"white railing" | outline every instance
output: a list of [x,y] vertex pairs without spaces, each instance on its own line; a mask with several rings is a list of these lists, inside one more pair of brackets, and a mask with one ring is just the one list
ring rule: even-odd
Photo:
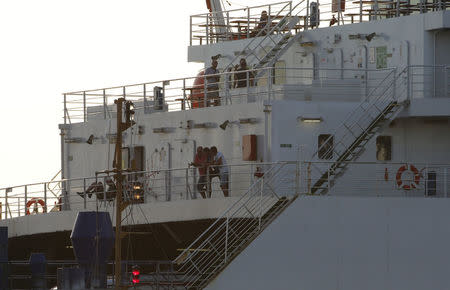
[[[349,162],[346,172],[339,178],[329,174],[332,184],[328,193],[332,195],[382,196],[425,196],[448,197],[450,193],[450,165],[429,163],[411,162]],[[109,186],[105,176],[82,178],[30,184],[10,187],[0,189],[1,218],[6,219],[33,214],[39,214],[67,209],[77,210],[90,209],[101,207],[107,209],[113,206],[115,190]],[[145,171],[147,172],[127,173],[124,189],[125,198],[136,203],[154,203],[198,199],[202,198],[199,192],[197,183],[199,176],[197,170],[191,167],[178,169]],[[291,194],[295,193],[306,194],[311,193],[312,183],[328,170],[334,161],[293,162],[284,162],[244,164],[237,164],[229,165],[229,195],[235,197],[244,195],[254,183],[258,181],[262,173],[267,172],[268,168],[284,164],[284,169],[279,174],[274,190],[278,194]],[[212,177],[212,181],[207,183],[205,191],[211,192],[211,198],[223,198],[224,195],[217,177]],[[95,182],[102,182],[104,189],[97,191],[88,189]],[[59,195],[55,195],[47,189],[56,186],[63,188]],[[42,200],[44,206],[33,201],[27,209],[26,204],[37,199]],[[397,175],[399,170],[402,183],[398,184]],[[410,165],[417,169],[417,174]],[[409,184],[411,188],[403,188]]]
[[[190,16],[190,45],[202,45],[255,37],[261,31],[260,27],[264,25],[266,30],[277,24],[281,17],[288,15],[299,15],[302,21],[291,30],[294,32],[319,27],[327,27],[332,25],[341,25],[402,16],[412,14],[433,11],[446,10],[450,5],[447,1],[436,1],[424,4],[421,0],[414,3],[405,0],[383,1],[346,0],[321,2],[308,0],[290,1],[223,11],[224,12],[205,13]],[[268,16],[267,21],[261,21],[261,14],[265,10]],[[293,13],[293,7],[297,7],[298,13]]]
[[[5,219],[28,215],[59,211],[67,209],[78,210],[101,208],[107,210],[113,208],[116,191],[113,177],[98,173],[98,176],[61,180],[16,186],[0,189],[1,218]],[[206,171],[206,181],[200,181],[204,184],[199,184],[199,171],[193,167],[176,169],[166,169],[138,172],[131,172],[125,173],[124,192],[124,199],[136,204],[166,202],[181,200],[188,200],[206,198],[222,198],[225,194],[220,185],[218,175],[209,170]],[[258,174],[268,164],[262,163],[253,164],[234,164],[228,165],[228,196],[239,196],[246,191],[252,182],[256,179]],[[48,188],[61,188],[58,194]]]
[[[108,119],[115,116],[116,109],[113,101],[120,97],[124,97],[135,102],[136,110],[146,113],[161,111],[189,110],[218,105],[222,106],[231,104],[247,103],[302,95],[306,98],[321,95],[331,98],[349,97],[355,100],[362,100],[370,90],[376,88],[379,84],[392,69],[371,70],[359,69],[323,69],[280,67],[274,68],[264,68],[239,72],[240,76],[234,71],[217,74],[219,80],[215,89],[206,89],[206,76],[198,76],[114,87],[74,92],[64,93],[64,123],[85,122],[89,119]],[[262,76],[256,78],[252,77],[257,73]]]
[[218,218],[193,242],[173,261],[181,266],[177,270],[184,274],[184,282],[188,288],[202,289],[213,278],[250,242],[281,212],[286,208],[297,195],[295,177],[298,176],[299,169],[295,162],[279,162],[267,167],[264,174],[259,177],[239,199]]
[[[89,119],[108,119],[115,116],[116,109],[113,101],[120,97],[124,97],[135,102],[136,109],[144,113],[150,113],[160,111],[170,111],[199,109],[217,105],[221,106],[238,103],[248,103],[274,99],[288,98],[297,100],[312,99],[316,96],[339,100],[343,98],[349,98],[353,100],[361,100],[368,96],[374,88],[380,91],[384,88],[382,81],[394,68],[374,70],[360,69],[324,69],[280,67],[244,71],[240,72],[248,75],[242,79],[237,79],[237,73],[232,71],[216,74],[219,79],[216,89],[206,89],[205,76],[199,76],[136,84],[74,92],[64,93],[64,123],[85,122]],[[403,91],[409,99],[450,97],[450,66],[411,66],[406,68],[406,72],[401,75],[396,85],[398,92]],[[257,74],[262,76],[253,78]]]
[[[327,194],[341,196],[363,196],[402,197],[450,197],[450,164],[443,164],[416,162],[350,162],[344,173],[337,177],[329,172],[328,177],[329,190]],[[302,171],[300,174],[301,178],[300,182],[301,186],[300,191],[307,194],[310,193],[315,180],[321,177],[323,173],[328,171],[334,162],[329,161],[304,162],[301,167]]]
[[[255,181],[241,197],[221,215],[173,261],[179,265],[178,271],[184,274],[184,282],[188,288],[202,289],[266,227],[300,194],[306,195],[311,194],[311,181],[320,176],[312,168],[330,169],[331,162],[294,162],[274,163],[266,168],[265,174]],[[449,177],[450,165],[440,164],[403,163],[353,162],[349,168],[347,173],[335,181],[332,187],[330,181],[328,195],[351,196],[415,197],[419,196],[434,197],[448,197]]]

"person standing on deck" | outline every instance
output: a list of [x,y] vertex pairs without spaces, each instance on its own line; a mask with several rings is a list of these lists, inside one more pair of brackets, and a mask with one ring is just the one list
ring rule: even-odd
[[207,105],[205,106],[210,106],[211,103],[214,106],[220,106],[219,89],[219,82],[220,78],[219,74],[219,70],[217,69],[218,63],[217,59],[213,58],[212,60],[211,67],[207,68],[204,73],[206,79],[207,99]]
[[198,168],[199,176],[199,178],[197,184],[197,189],[203,198],[206,198],[207,179],[206,172],[207,155],[201,146],[197,147],[197,152],[195,156],[194,160],[190,165],[194,166]]
[[223,154],[222,153],[217,151],[217,149],[215,146],[211,147],[211,152],[214,157],[213,164],[217,165],[219,172],[220,186],[222,190],[225,197],[229,197],[229,183],[228,185],[229,177],[229,172],[227,164]]

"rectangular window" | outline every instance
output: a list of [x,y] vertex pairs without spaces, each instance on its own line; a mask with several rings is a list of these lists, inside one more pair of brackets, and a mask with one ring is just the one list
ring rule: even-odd
[[332,159],[333,155],[333,150],[334,136],[330,134],[320,134],[318,138],[318,158],[321,159],[325,159],[327,160]]
[[286,65],[285,61],[279,61],[275,63],[272,74],[273,78],[273,84],[278,85],[285,84],[286,82]]
[[391,159],[392,145],[392,136],[378,136],[376,139],[376,156],[377,160],[382,161],[390,161]]

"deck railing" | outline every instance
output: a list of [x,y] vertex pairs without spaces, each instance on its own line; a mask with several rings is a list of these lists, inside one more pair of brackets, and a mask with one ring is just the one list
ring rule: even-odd
[[[190,45],[202,45],[241,39],[247,39],[255,36],[261,30],[261,26],[265,24],[266,29],[277,23],[284,15],[298,15],[302,21],[291,30],[297,31],[334,25],[342,25],[395,17],[418,13],[424,13],[432,11],[446,10],[450,5],[447,0],[431,1],[422,0],[418,1],[402,0],[383,1],[379,0],[370,1],[358,0],[338,0],[319,2],[321,1],[304,0],[300,1],[289,1],[229,10],[199,14],[190,16]],[[266,11],[268,16],[267,21],[261,21],[261,12]],[[294,6],[299,13],[292,11]]]
[[[328,98],[350,97],[355,100],[363,99],[372,89],[376,88],[381,81],[393,69],[320,69],[285,67],[284,62],[280,62],[276,67],[253,70],[239,71],[240,75],[233,71],[216,74],[218,80],[213,87],[207,87],[207,81],[205,76],[198,76],[137,84],[74,92],[64,93],[64,123],[86,122],[90,119],[109,119],[115,117],[116,108],[113,101],[120,97],[125,97],[135,103],[135,107],[138,112],[149,113],[161,111],[172,111],[198,109],[214,106],[222,106],[239,103],[249,103],[286,97],[291,99],[295,95],[308,99],[313,95],[326,94]],[[256,72],[262,72],[259,77],[255,78]]]
[[[327,194],[334,195],[375,196],[386,196],[390,197],[411,196],[450,197],[450,164],[444,164],[413,162],[379,162],[349,162],[348,168],[342,178],[337,178],[330,171],[330,189]],[[29,215],[40,214],[64,210],[78,210],[102,208],[108,210],[113,208],[115,192],[105,176],[61,180],[9,187],[0,189],[1,219],[7,219]],[[140,172],[130,172],[126,174],[124,190],[124,199],[138,205],[154,203],[201,199],[202,197],[198,189],[198,170],[190,166],[186,168]],[[309,194],[314,181],[325,171],[329,169],[334,159],[328,160],[275,162],[271,163],[236,164],[229,165],[229,196],[238,197],[245,193],[265,172],[269,168],[283,164],[285,170],[278,174],[274,190],[278,193],[290,193]],[[219,185],[218,177],[212,177],[212,181],[205,185],[206,198],[224,198],[223,192]],[[63,189],[58,195],[51,194],[47,189],[57,184]],[[91,189],[94,183],[102,182],[103,188],[99,190]],[[308,148],[293,148],[292,150],[305,150]]]
[[[237,73],[232,71],[216,74],[218,81],[212,89],[206,87],[206,77],[202,75],[191,77],[89,90],[64,93],[64,123],[70,123],[85,122],[91,119],[107,119],[114,118],[116,110],[114,100],[120,97],[124,97],[135,102],[136,111],[144,114],[161,111],[173,111],[199,109],[214,106],[222,106],[233,104],[258,102],[275,99],[312,100],[317,96],[340,100],[344,97],[353,100],[361,100],[368,96],[374,88],[380,90],[379,84],[394,68],[380,69],[321,69],[286,67],[283,61],[274,67],[238,72],[246,75],[242,80],[237,78]],[[435,98],[450,97],[450,66],[409,66],[406,73],[402,75],[402,83],[398,83],[398,89],[404,91],[409,99],[420,98]],[[254,78],[255,72],[264,72],[260,77]]]

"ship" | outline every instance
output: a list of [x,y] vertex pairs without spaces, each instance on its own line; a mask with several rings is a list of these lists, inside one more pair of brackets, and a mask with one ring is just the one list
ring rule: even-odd
[[[61,177],[45,182],[0,188],[1,216],[0,227],[7,227],[8,262],[0,256],[0,263],[9,265],[9,275],[0,276],[12,290],[31,287],[24,266],[34,252],[44,253],[48,261],[46,276],[48,288],[57,284],[57,269],[77,265],[70,236],[78,215],[83,212],[108,212],[114,228],[117,224],[119,196],[126,201],[119,217],[125,237],[115,251],[125,263],[121,281],[113,285],[154,289],[450,289],[449,266],[450,166],[450,2],[438,0],[333,0],[327,4],[309,0],[280,2],[225,11],[219,0],[209,0],[205,13],[190,16],[190,40],[187,61],[204,64],[205,69],[190,77],[63,93],[63,122],[59,124],[61,148]],[[208,166],[197,166],[195,160],[205,148],[217,150]],[[111,259],[106,268],[108,277],[113,277],[116,267]],[[116,168],[120,168],[121,182],[119,187]],[[140,278],[134,276],[137,264]]]

